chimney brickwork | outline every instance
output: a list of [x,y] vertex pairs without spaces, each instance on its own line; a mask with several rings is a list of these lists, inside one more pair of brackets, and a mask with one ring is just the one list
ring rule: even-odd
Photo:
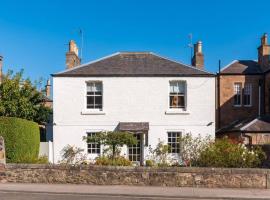
[[48,78],[47,83],[45,87],[45,89],[46,97],[50,98],[51,89],[50,78],[49,80]]
[[195,44],[194,45],[194,54],[192,60],[192,66],[196,67],[200,69],[204,69],[204,57],[202,49],[202,43],[203,42],[199,41]]
[[69,50],[66,54],[66,68],[69,69],[70,69],[79,65],[80,65],[80,61],[81,61],[78,55],[78,48],[75,42],[76,41],[71,40],[69,43]]
[[268,45],[268,37],[266,33],[261,37],[261,44],[258,48],[258,62],[261,67],[263,71],[268,71],[266,70],[270,69],[270,45]]

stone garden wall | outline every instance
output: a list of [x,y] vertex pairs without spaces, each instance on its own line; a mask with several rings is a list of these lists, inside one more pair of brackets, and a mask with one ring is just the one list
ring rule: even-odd
[[193,187],[209,187],[232,188],[270,188],[270,169],[246,169],[196,168],[158,168],[136,167],[112,167],[92,166],[70,167],[54,165],[32,165],[8,164],[5,169],[0,166],[0,182],[21,183],[59,183],[80,184],[103,185],[113,185],[160,186]]

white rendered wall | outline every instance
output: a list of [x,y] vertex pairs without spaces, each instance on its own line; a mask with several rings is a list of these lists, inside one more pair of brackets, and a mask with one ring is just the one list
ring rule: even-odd
[[[60,160],[60,152],[64,146],[68,144],[77,146],[85,149],[85,153],[87,153],[87,145],[82,139],[86,134],[87,131],[91,131],[114,130],[119,122],[149,122],[150,126],[149,135],[149,144],[154,148],[159,139],[167,143],[167,131],[181,131],[184,133],[191,133],[194,135],[210,135],[214,137],[215,131],[215,77],[164,77],[117,77],[91,78],[59,77],[54,77],[53,82],[54,122],[53,135],[54,163]],[[179,114],[165,114],[169,109],[169,81],[173,80],[184,80],[187,84],[187,111]],[[91,80],[96,81],[102,81],[103,85],[103,108],[104,114],[100,115],[86,115],[81,112],[85,112],[86,96],[86,82]],[[147,154],[147,147],[144,152]],[[89,158],[92,157],[95,155],[89,155]]]

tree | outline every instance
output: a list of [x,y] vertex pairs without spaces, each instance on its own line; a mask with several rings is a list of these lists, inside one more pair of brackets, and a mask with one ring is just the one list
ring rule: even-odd
[[48,121],[52,110],[44,105],[44,96],[42,92],[38,91],[36,87],[32,83],[29,79],[23,79],[23,71],[20,72],[13,75],[12,71],[9,71],[3,78],[2,82],[0,86],[0,114],[1,116],[22,118],[39,123],[44,123]]
[[90,137],[85,137],[85,138],[87,141],[88,142],[98,143],[102,145],[108,146],[112,151],[112,159],[114,160],[116,156],[117,150],[119,147],[123,147],[125,145],[129,146],[138,144],[137,143],[137,139],[132,134],[128,132],[116,131],[111,131],[107,132],[100,132]]

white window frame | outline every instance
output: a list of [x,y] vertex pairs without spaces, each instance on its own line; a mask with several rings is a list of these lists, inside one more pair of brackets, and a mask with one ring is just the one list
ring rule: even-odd
[[[247,107],[251,107],[252,105],[252,84],[250,83],[248,83],[244,85],[243,96],[243,106]],[[250,104],[245,104],[245,95],[249,95],[249,98]]]
[[[92,143],[89,143],[86,141],[87,148],[86,149],[88,155],[100,155],[102,151],[101,144],[90,142]],[[100,153],[94,153],[92,152],[93,151],[89,152],[90,147],[89,149],[88,145],[91,144],[99,145],[99,152]],[[87,137],[89,137],[89,134],[96,134],[99,132],[93,131],[87,131],[86,134]],[[95,149],[97,150],[98,149],[96,146],[96,148],[92,148]]]
[[[175,143],[176,146],[178,142],[179,146],[179,152],[172,152],[172,147],[169,153],[172,154],[180,154],[181,150],[181,143],[180,141],[176,142],[169,142],[169,139],[176,139],[177,141],[177,138],[179,139],[183,136],[183,132],[181,131],[167,131],[167,145],[171,146],[171,144]],[[174,137],[169,137],[169,134],[173,134],[171,133],[179,134],[179,137]]]
[[[86,85],[85,96],[85,110],[88,111],[86,110],[91,111],[99,111],[97,112],[103,111],[104,105],[103,89],[103,82],[101,81],[86,81]],[[88,95],[87,92],[87,88],[88,84],[92,84],[90,83],[95,83],[93,84],[100,83],[101,85],[101,95],[97,95],[98,96],[101,96],[101,102],[102,100],[101,108],[87,108],[87,97],[90,96],[95,96],[93,97],[97,96],[94,94],[95,95]]]
[[[185,80],[172,80],[170,81],[169,82],[169,87],[168,102],[168,106],[169,110],[179,110],[186,111],[187,109],[187,81]],[[177,95],[180,96],[184,96],[184,107],[178,107],[180,108],[174,107],[169,106],[171,105],[170,99],[171,95],[171,83],[175,83],[175,82],[179,83],[183,83],[184,85],[184,95]]]
[[[233,103],[234,107],[241,107],[242,105],[242,83],[240,82],[235,82],[233,85],[233,93],[234,91],[233,99]],[[235,104],[235,99],[234,101],[235,95],[239,95],[240,97],[240,104]],[[241,86],[238,88],[236,88],[236,86]],[[239,92],[241,93],[238,93]]]

